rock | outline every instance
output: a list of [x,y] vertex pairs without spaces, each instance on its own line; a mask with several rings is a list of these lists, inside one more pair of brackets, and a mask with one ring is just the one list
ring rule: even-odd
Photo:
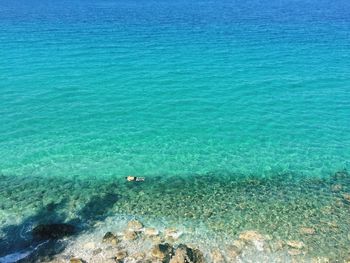
[[157,229],[153,228],[146,228],[144,232],[145,235],[149,237],[159,236],[157,235],[159,235],[159,231]]
[[331,190],[334,192],[340,192],[338,191],[342,190],[342,185],[338,184],[333,185],[331,186]]
[[129,230],[136,231],[141,231],[143,227],[142,223],[137,220],[132,220],[128,222],[127,226]]
[[83,263],[83,261],[81,259],[77,258],[71,258],[70,261],[70,263]]
[[219,249],[216,249],[212,251],[211,254],[212,262],[215,263],[224,263],[226,262],[224,257]]
[[182,232],[180,232],[173,228],[168,228],[170,229],[165,229],[164,233],[166,238],[170,238],[174,240],[180,239],[179,238],[182,234]]
[[72,225],[63,223],[61,224],[42,224],[37,226],[32,230],[32,234],[34,238],[39,239],[57,239],[72,235],[76,232],[75,227]]
[[350,194],[349,193],[345,193],[344,195],[343,193],[343,199],[344,197],[345,201],[350,202]]
[[284,246],[284,242],[282,240],[278,240],[276,241],[275,241],[270,244],[270,249],[271,247],[272,252],[276,252],[282,250]]
[[180,244],[177,248],[174,255],[169,262],[170,263],[203,263],[205,262],[204,259],[203,253],[197,249],[193,249],[183,244]]
[[131,231],[127,230],[129,231],[125,231],[123,235],[125,240],[131,241],[137,239],[138,236],[136,232],[135,231]]
[[226,250],[226,254],[228,259],[228,262],[235,262],[240,254],[242,250],[243,246],[242,248],[240,248],[235,245],[231,245],[229,246],[228,246]]
[[112,233],[111,232],[107,232],[104,236],[102,240],[103,243],[108,243],[114,245],[118,244],[120,242],[116,236]]
[[263,241],[265,240],[264,236],[259,233],[260,232],[250,230],[249,231],[245,231],[240,234],[239,237],[242,241],[243,240],[247,242],[256,241]]
[[118,261],[120,261],[126,258],[127,256],[127,252],[123,250],[124,251],[118,251],[116,254],[115,259]]
[[289,249],[288,252],[288,254],[292,256],[296,256],[302,254],[302,251],[298,249]]
[[173,253],[173,248],[167,243],[163,243],[165,244],[158,244],[153,247],[151,251],[151,254],[154,259],[157,259],[163,261],[161,262],[165,262],[169,261]]
[[311,235],[315,234],[315,229],[313,228],[307,227],[303,227],[301,228],[300,229],[300,233],[306,235]]
[[240,252],[242,251],[240,250],[243,250],[246,244],[245,243],[243,240],[234,240],[233,243],[232,248],[235,247],[234,249]]
[[292,240],[291,241],[287,241],[286,243],[289,247],[297,249],[302,249],[305,245],[302,241],[298,241]]

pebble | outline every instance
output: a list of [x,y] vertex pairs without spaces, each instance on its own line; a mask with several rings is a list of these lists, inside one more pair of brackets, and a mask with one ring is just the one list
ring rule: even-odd
[[292,240],[291,241],[287,241],[286,243],[289,247],[298,249],[302,249],[305,245],[302,241],[298,241]]
[[81,259],[77,258],[71,258],[70,261],[70,263],[83,263],[83,261]]

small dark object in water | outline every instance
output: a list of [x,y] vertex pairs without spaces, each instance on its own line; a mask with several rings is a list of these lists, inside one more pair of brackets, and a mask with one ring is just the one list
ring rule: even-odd
[[127,181],[135,181],[138,182],[143,181],[146,179],[143,177],[129,176],[128,176],[126,177],[125,177]]
[[63,223],[61,224],[45,224],[39,225],[34,228],[32,232],[34,238],[41,239],[57,239],[68,236],[73,235],[75,232],[75,227],[72,225]]

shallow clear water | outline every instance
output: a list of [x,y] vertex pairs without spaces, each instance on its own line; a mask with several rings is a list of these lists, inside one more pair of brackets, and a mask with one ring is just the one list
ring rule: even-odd
[[[3,230],[14,221],[19,225],[62,196],[70,195],[71,191],[79,191],[75,206],[83,208],[93,195],[103,196],[126,174],[145,176],[155,185],[144,184],[142,191],[148,192],[148,202],[127,188],[123,193],[131,195],[127,204],[122,203],[115,209],[117,190],[112,195],[110,205],[102,206],[101,213],[126,213],[178,219],[165,208],[158,213],[157,206],[148,206],[162,195],[165,187],[154,180],[159,176],[170,182],[179,177],[189,183],[199,177],[201,190],[210,193],[217,180],[227,180],[217,186],[223,193],[224,198],[232,198],[231,193],[238,191],[244,203],[254,211],[245,215],[253,221],[272,209],[282,222],[300,220],[289,206],[282,203],[271,209],[274,200],[287,192],[291,198],[313,203],[317,209],[342,196],[330,190],[329,177],[350,167],[350,3],[344,0],[332,1],[319,0],[299,1],[197,1],[92,1],[16,1],[2,0],[0,5],[0,173],[4,176],[0,183],[0,223]],[[286,180],[281,190],[272,191],[266,186],[263,191],[264,201],[243,194],[247,175],[262,180],[272,178],[267,185],[276,186]],[[195,187],[187,186],[186,190],[195,201],[196,207],[218,205],[215,211],[220,215],[222,200],[199,198]],[[230,210],[215,220],[222,227],[227,227],[233,219],[240,221],[241,214]],[[325,201],[322,201],[322,186],[308,195],[309,180],[327,180]],[[176,194],[181,185],[169,183],[171,201],[180,203],[182,196]],[[334,220],[344,226],[342,238],[347,238],[346,220],[338,210]],[[61,216],[74,218],[76,209],[65,205]],[[196,218],[202,212],[191,207],[190,216],[179,213],[181,218]],[[236,228],[264,228],[257,223]],[[147,206],[127,206],[139,200]],[[210,219],[198,217],[200,221],[213,226]],[[340,181],[346,194],[348,181]],[[309,213],[307,206],[301,205],[302,214]],[[242,182],[230,188],[231,180]],[[265,221],[265,232],[273,232]],[[302,192],[293,191],[298,187],[307,187]],[[90,186],[76,189],[78,184]],[[278,232],[290,233],[293,229]],[[350,209],[345,201],[345,211]]]

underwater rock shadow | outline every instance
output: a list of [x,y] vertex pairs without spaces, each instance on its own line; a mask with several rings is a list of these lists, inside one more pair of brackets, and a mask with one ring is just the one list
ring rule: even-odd
[[57,224],[66,224],[74,226],[74,234],[75,236],[88,229],[98,220],[104,220],[108,215],[107,211],[119,200],[120,196],[114,193],[105,193],[102,195],[94,195],[76,214],[77,216],[72,220],[66,220],[66,214],[61,210],[67,209],[68,199],[64,199],[58,203],[52,203],[42,208],[33,215],[27,218],[20,223],[3,227],[1,230],[6,235],[0,238],[0,263],[21,262],[38,262],[51,258],[65,249],[67,242],[57,238],[41,239],[33,236],[33,230],[35,226]]

